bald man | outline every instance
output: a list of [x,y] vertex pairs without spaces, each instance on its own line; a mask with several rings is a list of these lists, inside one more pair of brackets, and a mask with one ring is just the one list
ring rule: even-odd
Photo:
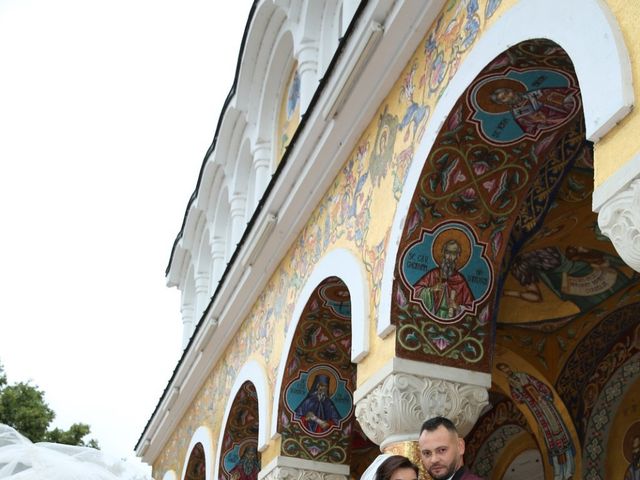
[[448,419],[444,417],[435,417],[424,422],[421,428],[419,440],[418,439],[421,459],[426,470],[433,480],[483,480],[469,471],[464,467],[463,455],[465,450],[464,438],[460,437],[454,424]]

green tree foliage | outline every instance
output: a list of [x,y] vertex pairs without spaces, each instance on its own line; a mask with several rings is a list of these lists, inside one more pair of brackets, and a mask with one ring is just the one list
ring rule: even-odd
[[3,387],[0,393],[0,422],[9,425],[17,430],[34,442],[43,441],[45,437],[49,425],[55,417],[55,413],[48,406],[44,400],[44,393],[36,387],[26,383],[21,382],[13,385]]
[[20,382],[9,385],[2,364],[0,364],[0,422],[13,427],[33,442],[45,441],[80,446],[87,446],[95,448],[99,448],[97,441],[93,439],[86,442],[83,440],[90,432],[89,424],[75,423],[67,430],[56,428],[50,430],[49,426],[55,417],[55,413],[45,402],[43,391],[28,382]]
[[92,439],[85,443],[82,439],[90,433],[90,429],[89,425],[82,423],[74,423],[67,431],[56,428],[49,430],[45,436],[46,441],[56,443],[71,445],[79,445],[88,446],[94,448],[99,448],[97,441]]

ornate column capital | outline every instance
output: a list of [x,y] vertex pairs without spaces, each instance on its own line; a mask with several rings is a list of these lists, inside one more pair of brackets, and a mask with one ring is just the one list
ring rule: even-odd
[[625,188],[619,191],[603,204],[599,211],[598,218],[599,227],[603,234],[610,238],[616,250],[624,262],[636,271],[640,272],[640,178],[636,178]]
[[304,469],[300,469],[291,467],[276,467],[263,477],[260,480],[348,480],[348,475],[343,475],[330,473]]
[[[487,373],[488,382],[468,381],[479,375],[472,372],[460,371],[459,379],[455,379],[451,368],[417,362],[404,361],[402,363],[411,366],[410,370],[416,370],[416,364],[420,364],[423,373],[400,371],[393,369],[381,380],[361,395],[356,390],[356,416],[365,434],[383,449],[393,443],[418,440],[420,425],[427,419],[436,416],[444,416],[452,420],[463,437],[469,432],[477,420],[481,412],[488,403],[488,395],[487,388],[490,384],[490,378]],[[436,373],[440,378],[425,373]]]
[[330,464],[322,462],[316,462],[290,457],[278,456],[258,473],[258,480],[349,480],[349,465],[344,465]]

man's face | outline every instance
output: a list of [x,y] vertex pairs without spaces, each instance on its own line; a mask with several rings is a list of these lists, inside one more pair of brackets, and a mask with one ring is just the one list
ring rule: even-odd
[[451,275],[456,272],[457,268],[456,264],[460,253],[458,245],[455,243],[450,243],[445,246],[443,250],[443,258],[441,268],[444,277],[447,278]]
[[248,448],[246,451],[245,456],[248,461],[252,461],[256,459],[257,453],[256,455],[256,450],[252,449],[253,448]]
[[508,105],[512,105],[518,102],[520,98],[520,95],[512,89],[507,87],[503,87],[494,91],[494,98],[499,104]]
[[463,439],[459,438],[457,434],[448,430],[442,425],[435,430],[431,432],[424,430],[418,439],[421,459],[425,468],[433,480],[446,480],[456,472],[463,464],[463,456],[465,448]]
[[318,397],[323,398],[327,395],[328,390],[328,386],[327,385],[323,383],[319,383],[317,386],[316,391]]
[[454,243],[450,243],[452,244],[448,244],[445,248],[444,255],[446,261],[451,262],[455,264],[459,255],[459,250],[457,244]]

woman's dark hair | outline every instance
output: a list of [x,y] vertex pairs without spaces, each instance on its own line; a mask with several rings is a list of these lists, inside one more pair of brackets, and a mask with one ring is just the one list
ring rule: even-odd
[[393,455],[385,460],[378,468],[376,472],[375,480],[390,480],[393,473],[399,469],[410,468],[414,470],[417,476],[419,476],[419,468],[407,458],[400,455]]

